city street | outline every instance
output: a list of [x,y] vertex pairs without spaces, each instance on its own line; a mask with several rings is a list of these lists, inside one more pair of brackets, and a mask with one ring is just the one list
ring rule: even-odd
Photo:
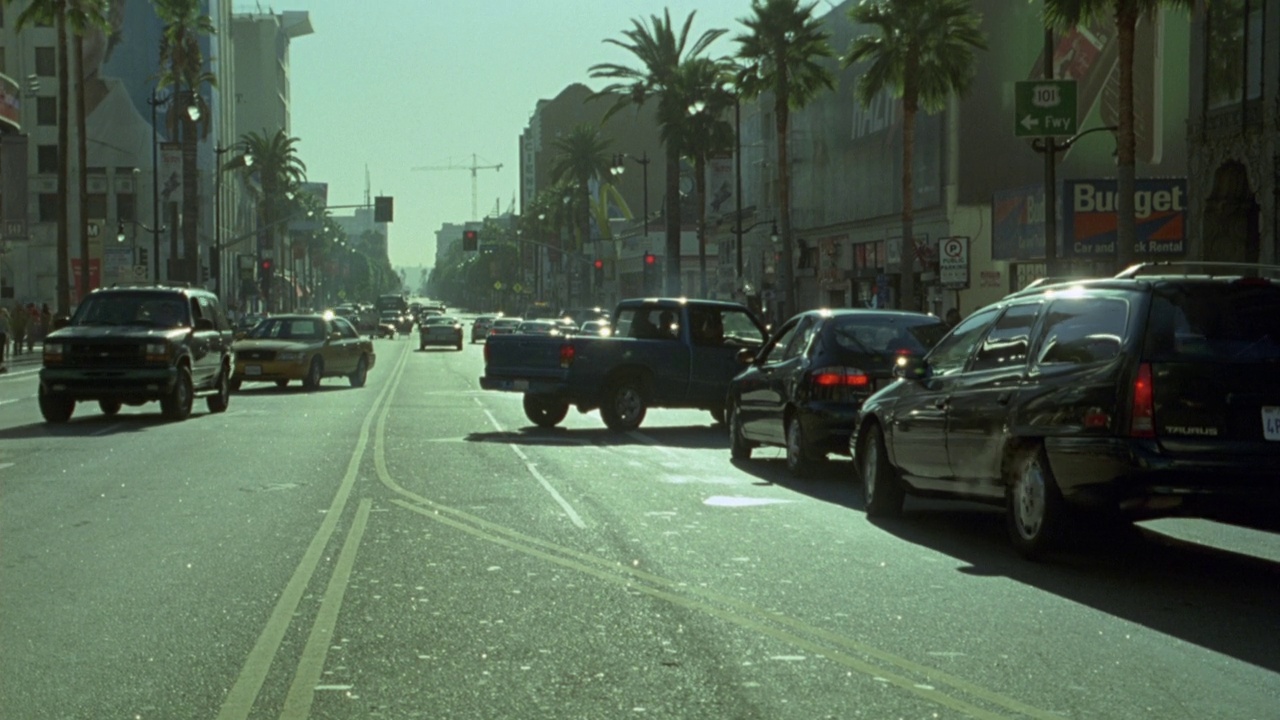
[[654,410],[636,433],[611,434],[596,414],[571,413],[559,429],[537,429],[525,418],[519,395],[479,391],[483,345],[420,350],[413,336],[376,341],[377,362],[364,389],[330,378],[315,392],[247,382],[224,414],[209,415],[201,398],[187,422],[163,422],[156,404],[127,408],[111,419],[86,402],[65,426],[45,425],[36,404],[36,365],[15,362],[0,380],[0,718],[18,720],[325,718],[1190,718],[1273,719],[1280,709],[1280,536],[1196,521],[1166,521],[1034,564],[1010,549],[1000,512],[976,505],[910,500],[901,521],[869,523],[846,458],[834,460],[817,480],[790,480],[779,450],[759,450],[751,463],[731,463],[725,431],[706,412]]

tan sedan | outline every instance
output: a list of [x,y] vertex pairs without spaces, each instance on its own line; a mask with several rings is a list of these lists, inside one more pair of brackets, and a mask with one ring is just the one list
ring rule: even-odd
[[368,370],[374,366],[376,358],[372,340],[361,336],[350,322],[340,316],[310,314],[306,315],[277,315],[264,319],[232,345],[235,360],[231,383],[232,390],[238,390],[244,381],[275,382],[278,387],[285,387],[293,380],[301,380],[306,389],[316,389],[324,377],[346,377],[353,387],[362,387],[366,382]]

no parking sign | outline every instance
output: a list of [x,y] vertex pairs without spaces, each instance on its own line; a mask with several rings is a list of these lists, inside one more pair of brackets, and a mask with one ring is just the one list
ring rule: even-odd
[[940,282],[946,288],[958,290],[969,288],[969,242],[970,238],[961,236],[940,237],[938,257]]

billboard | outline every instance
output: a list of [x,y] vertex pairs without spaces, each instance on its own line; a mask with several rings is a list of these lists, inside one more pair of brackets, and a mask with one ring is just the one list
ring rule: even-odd
[[20,92],[17,82],[0,72],[0,123],[9,126],[10,130],[21,131],[20,109]]
[[[1065,257],[1088,259],[1115,256],[1117,239],[1116,182],[1112,179],[1067,181],[1063,183],[1063,241]],[[1185,253],[1186,227],[1187,181],[1180,179],[1137,179],[1135,195],[1135,209],[1137,233],[1135,252],[1139,255],[1166,256],[1180,256]]]

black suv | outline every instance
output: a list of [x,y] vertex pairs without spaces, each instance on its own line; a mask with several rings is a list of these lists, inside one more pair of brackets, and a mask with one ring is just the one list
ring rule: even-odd
[[904,494],[955,497],[1005,504],[1009,536],[1021,554],[1032,558],[1052,547],[1072,521],[1130,520],[1182,514],[1236,522],[1264,516],[1280,505],[1280,267],[1215,263],[1162,263],[1135,266],[1116,277],[1046,285],[1016,293],[967,317],[924,358],[899,358],[899,381],[865,401],[851,442],[869,516],[891,516],[901,512]]
[[38,397],[42,416],[49,423],[64,423],[71,417],[77,401],[96,400],[103,413],[114,416],[123,404],[136,405],[159,400],[165,418],[183,420],[190,414],[195,396],[205,395],[210,413],[224,412],[228,406],[233,332],[217,297],[206,290],[169,286],[131,286],[94,290],[82,301],[67,325],[46,336]]

